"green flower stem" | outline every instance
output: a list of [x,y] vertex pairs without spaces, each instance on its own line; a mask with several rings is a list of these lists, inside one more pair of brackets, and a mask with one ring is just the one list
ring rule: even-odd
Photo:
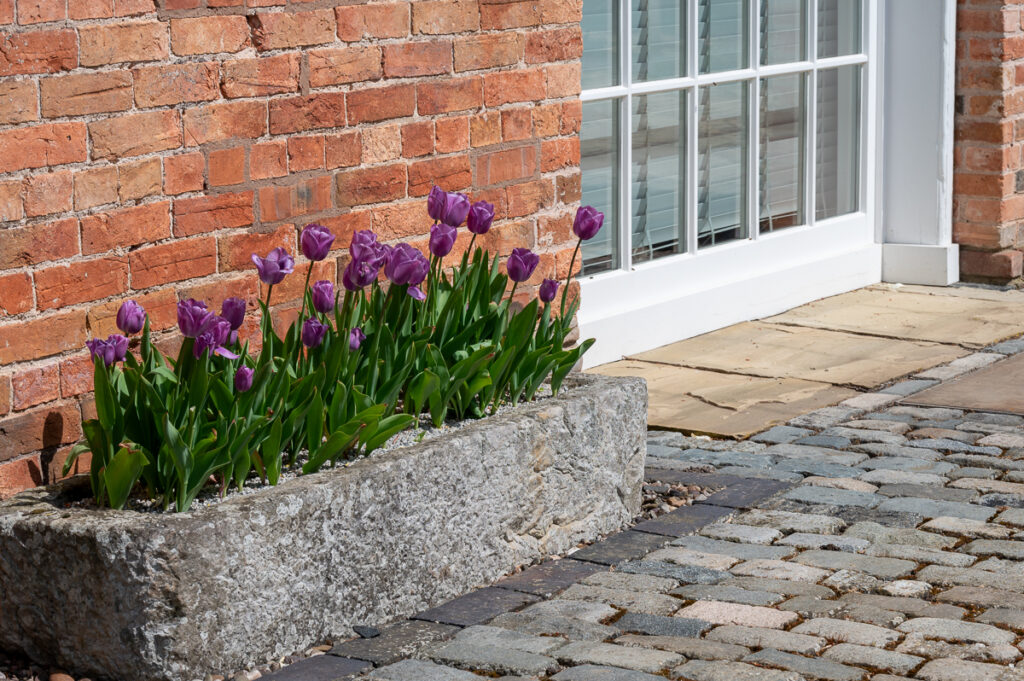
[[564,324],[565,309],[567,300],[567,296],[569,288],[569,284],[572,278],[575,260],[580,250],[582,239],[579,239],[574,250],[570,263],[570,265],[563,291],[560,310],[560,316],[562,319],[562,323]]

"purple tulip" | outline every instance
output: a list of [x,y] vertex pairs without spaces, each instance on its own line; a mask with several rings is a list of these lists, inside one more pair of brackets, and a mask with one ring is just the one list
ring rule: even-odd
[[115,363],[124,360],[127,354],[128,340],[125,336],[118,334],[111,334],[105,341],[95,338],[85,341],[93,359],[98,357],[102,359],[105,365],[109,367]]
[[239,329],[244,320],[246,309],[246,303],[243,299],[235,297],[228,297],[222,303],[221,316],[229,322],[232,331]]
[[303,324],[301,334],[302,343],[309,348],[314,348],[320,345],[322,342],[327,330],[327,326],[313,318],[309,318]]
[[283,247],[277,247],[270,252],[266,258],[261,258],[254,253],[251,258],[257,268],[261,281],[268,285],[275,285],[281,282],[286,275],[292,273],[294,269],[294,259]]
[[350,330],[349,345],[349,349],[352,351],[358,350],[362,343],[366,338],[365,334],[358,326]]
[[144,327],[146,316],[144,309],[135,300],[126,300],[120,307],[116,316],[116,324],[119,329],[127,335],[131,335],[139,332]]
[[334,310],[335,304],[335,300],[334,287],[331,281],[321,280],[314,283],[312,287],[312,297],[314,309],[322,314],[327,314]]
[[467,226],[470,232],[481,236],[490,230],[494,217],[494,205],[484,201],[478,201],[471,206],[467,220]]
[[470,202],[467,196],[463,194],[453,193],[448,193],[444,213],[441,219],[442,223],[449,225],[453,227],[457,227],[465,221],[470,210]]
[[575,217],[572,229],[574,234],[581,240],[585,241],[594,237],[602,227],[604,218],[604,214],[598,211],[591,206],[581,206],[578,210]]
[[508,275],[512,280],[518,283],[526,280],[530,278],[539,263],[540,257],[528,249],[524,248],[514,248],[506,263]]
[[335,239],[335,238],[328,228],[314,223],[306,226],[302,231],[300,237],[300,245],[302,253],[311,261],[321,261],[325,259]]
[[539,297],[542,302],[549,303],[554,299],[557,293],[560,283],[559,281],[551,279],[544,279],[539,288]]
[[359,230],[354,233],[349,249],[352,259],[364,261],[378,269],[383,265],[390,249],[386,245],[378,243],[376,234],[370,230]]
[[237,370],[234,379],[234,387],[237,392],[247,392],[252,386],[254,374],[254,370],[252,368],[242,365]]
[[400,285],[406,284],[416,286],[426,278],[429,268],[429,263],[425,256],[418,250],[406,243],[400,243],[391,250],[385,266],[385,273],[392,283]]
[[379,267],[374,267],[366,261],[354,259],[349,262],[343,273],[343,284],[346,289],[350,291],[358,291],[371,284],[377,279],[379,271]]
[[208,321],[214,316],[212,312],[208,311],[205,303],[191,298],[177,303],[177,319],[180,331],[185,338],[196,338]]
[[210,352],[231,359],[236,359],[240,356],[224,348],[231,336],[232,330],[229,321],[225,318],[212,315],[205,323],[195,339],[193,350],[194,357],[198,359],[205,353]]
[[457,229],[450,225],[444,223],[440,223],[431,226],[430,232],[429,247],[430,252],[437,258],[443,258],[451,252],[457,238]]
[[426,299],[426,295],[418,285],[416,286],[410,286],[407,290],[408,295],[412,297],[416,300],[421,302]]
[[447,193],[435,184],[432,188],[428,196],[427,202],[428,214],[435,222],[439,222],[443,218],[447,200]]

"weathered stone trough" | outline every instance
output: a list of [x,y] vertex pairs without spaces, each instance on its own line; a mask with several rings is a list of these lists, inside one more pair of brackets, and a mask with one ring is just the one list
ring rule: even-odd
[[65,508],[67,500],[88,491],[68,484],[24,492],[0,504],[0,647],[80,673],[133,681],[199,679],[208,671],[229,670],[299,650],[328,638],[348,638],[352,624],[380,624],[434,606],[542,556],[564,552],[577,543],[620,528],[638,513],[645,452],[646,388],[642,380],[575,375],[558,397],[524,405],[425,442],[373,456],[346,467],[300,478],[189,513],[161,514]]

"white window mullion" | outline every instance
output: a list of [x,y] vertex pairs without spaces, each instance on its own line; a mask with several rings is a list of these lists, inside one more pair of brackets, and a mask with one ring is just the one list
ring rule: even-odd
[[760,127],[760,80],[758,76],[760,65],[760,3],[756,0],[747,0],[747,14],[749,43],[749,65],[753,68],[754,74],[747,88],[747,100],[748,122],[746,176],[747,174],[747,234],[750,239],[755,240],[759,238],[760,195],[759,190],[759,159],[760,147],[759,143]]
[[693,84],[689,89],[685,102],[685,113],[686,119],[684,152],[686,156],[686,170],[684,180],[684,205],[686,244],[686,253],[693,254],[697,253],[698,225],[698,195],[697,191],[698,175],[697,155],[698,137],[697,127],[699,99],[699,89],[697,85],[699,44],[697,2],[686,2],[686,71]]
[[620,0],[620,25],[622,29],[620,57],[620,81],[625,86],[627,94],[620,102],[620,186],[619,190],[620,202],[620,224],[618,244],[619,254],[618,264],[620,269],[629,271],[632,267],[632,131],[633,127],[632,120],[632,31],[631,0]]
[[804,181],[805,185],[804,204],[805,224],[814,225],[816,221],[816,158],[817,134],[817,9],[813,0],[809,0],[806,15],[807,54],[812,65],[805,88],[805,105],[807,113],[806,132]]

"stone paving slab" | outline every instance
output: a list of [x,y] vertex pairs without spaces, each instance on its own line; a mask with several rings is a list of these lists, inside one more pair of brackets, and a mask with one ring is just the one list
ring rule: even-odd
[[[263,677],[272,681],[340,681],[372,668],[369,662],[330,655],[319,655],[312,657],[306,658]],[[392,681],[402,681],[396,678]],[[450,681],[458,681],[456,678]]]
[[957,406],[982,411],[1003,412],[1024,415],[1024,392],[1021,387],[1024,376],[1024,356],[1018,355],[972,373],[915,394],[905,401],[909,404],[940,407]]
[[663,535],[631,530],[614,534],[572,554],[572,558],[578,561],[585,561],[605,565],[613,565],[640,557],[667,544],[670,538]]
[[733,508],[721,507],[708,504],[695,504],[691,506],[684,506],[653,519],[642,522],[635,526],[632,531],[648,533],[678,538],[695,533],[708,524],[735,513]]
[[334,655],[368,661],[379,666],[386,665],[412,655],[425,646],[436,641],[451,637],[459,631],[459,627],[431,622],[412,620],[406,620],[386,628],[376,637],[355,639],[337,644],[329,652]]
[[499,580],[495,585],[506,589],[528,593],[544,597],[549,597],[573,584],[598,571],[604,569],[594,564],[569,558],[561,560],[550,560],[543,563],[529,568],[516,575]]
[[517,609],[525,605],[539,601],[540,597],[495,587],[491,587],[474,591],[443,604],[416,614],[412,619],[464,627],[483,623],[505,612]]

